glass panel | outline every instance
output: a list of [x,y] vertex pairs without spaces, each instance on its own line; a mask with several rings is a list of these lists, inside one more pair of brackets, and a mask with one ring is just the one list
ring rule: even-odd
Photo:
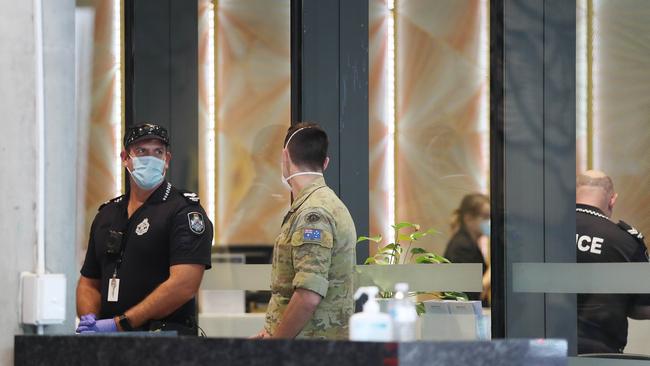
[[[578,211],[576,244],[579,262],[645,262],[636,264],[615,264],[626,269],[609,269],[605,272],[620,282],[613,291],[604,291],[599,295],[581,293],[578,297],[578,319],[579,352],[614,352],[620,347],[626,353],[650,354],[647,344],[650,339],[650,321],[632,320],[632,316],[647,319],[648,299],[644,283],[635,279],[646,278],[647,250],[636,233],[650,230],[650,209],[647,188],[650,184],[649,164],[650,150],[647,143],[650,139],[647,126],[648,95],[650,84],[647,73],[649,51],[642,40],[650,36],[650,26],[647,21],[650,11],[650,4],[644,1],[582,0],[578,2],[578,37],[577,68],[579,75],[578,103],[585,107],[578,109],[578,119],[583,122],[577,124],[578,175],[588,168],[602,171],[611,178],[580,175],[577,190]],[[624,219],[638,229],[619,228],[602,216],[609,217],[614,224]],[[583,289],[605,286],[606,278],[594,279],[594,286],[585,285]]]
[[289,207],[289,195],[280,182],[280,162],[283,139],[290,122],[290,0],[199,0],[199,84],[200,192],[201,200],[215,226],[213,257],[213,268],[205,273],[199,297],[199,318],[201,326],[209,337],[250,337],[264,328],[265,310],[270,298],[269,287],[273,244],[283,218]]
[[[369,58],[370,230],[372,235],[381,235],[384,239],[380,246],[397,241],[405,245],[409,242],[395,233],[392,224],[407,221],[420,225],[420,230],[435,229],[437,233],[422,238],[412,245],[440,255],[445,253],[450,239],[465,247],[446,251],[454,262],[484,262],[489,267],[488,239],[480,230],[480,221],[485,220],[484,230],[489,229],[489,200],[486,195],[489,185],[489,104],[488,64],[489,52],[488,1],[369,0]],[[472,211],[459,221],[454,215],[464,197],[471,194],[483,194],[473,200]],[[407,255],[401,258],[404,264],[415,258]],[[471,294],[473,299],[480,299],[480,294]],[[371,246],[371,253],[375,253],[377,247]]]
[[[289,195],[281,184],[279,170],[282,144],[290,119],[290,1],[238,0],[221,0],[213,2],[202,0],[200,4],[200,61],[203,67],[200,91],[201,120],[200,127],[206,137],[201,146],[205,160],[202,164],[201,181],[202,197],[209,197],[215,217],[215,244],[220,245],[269,245],[273,242],[283,217],[288,209]],[[250,223],[256,223],[253,230]]]

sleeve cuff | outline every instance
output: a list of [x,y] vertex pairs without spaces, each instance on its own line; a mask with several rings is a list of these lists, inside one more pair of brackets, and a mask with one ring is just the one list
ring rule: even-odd
[[298,272],[295,276],[292,284],[294,288],[300,288],[309,290],[318,294],[324,298],[326,296],[329,285],[328,280],[318,275],[311,273],[302,272]]

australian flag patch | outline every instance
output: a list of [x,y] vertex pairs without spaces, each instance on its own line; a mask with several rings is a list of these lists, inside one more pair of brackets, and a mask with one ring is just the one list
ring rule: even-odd
[[316,229],[304,229],[303,234],[303,240],[307,241],[316,242],[320,242],[322,238],[321,231],[322,230]]

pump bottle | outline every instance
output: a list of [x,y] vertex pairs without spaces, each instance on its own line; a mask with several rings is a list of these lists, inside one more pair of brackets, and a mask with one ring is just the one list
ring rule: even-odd
[[362,294],[366,294],[369,298],[363,307],[363,311],[355,314],[351,316],[349,325],[351,341],[387,342],[392,341],[393,332],[391,316],[380,312],[380,308],[376,298],[379,291],[377,287],[372,286],[368,287],[360,287],[354,295],[355,299],[359,299]]

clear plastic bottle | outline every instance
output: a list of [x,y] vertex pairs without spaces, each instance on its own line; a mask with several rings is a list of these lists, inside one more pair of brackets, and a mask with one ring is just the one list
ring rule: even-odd
[[364,293],[369,297],[363,307],[363,311],[355,314],[351,316],[349,327],[350,332],[349,336],[351,341],[363,341],[386,342],[392,341],[393,332],[391,317],[387,314],[381,312],[376,297],[379,291],[377,287],[372,286],[368,287],[362,287],[357,290],[354,297],[357,299]]
[[416,341],[416,333],[417,313],[415,304],[408,294],[409,286],[407,283],[397,283],[395,286],[395,295],[389,306],[389,312],[393,321],[394,340],[400,342]]

